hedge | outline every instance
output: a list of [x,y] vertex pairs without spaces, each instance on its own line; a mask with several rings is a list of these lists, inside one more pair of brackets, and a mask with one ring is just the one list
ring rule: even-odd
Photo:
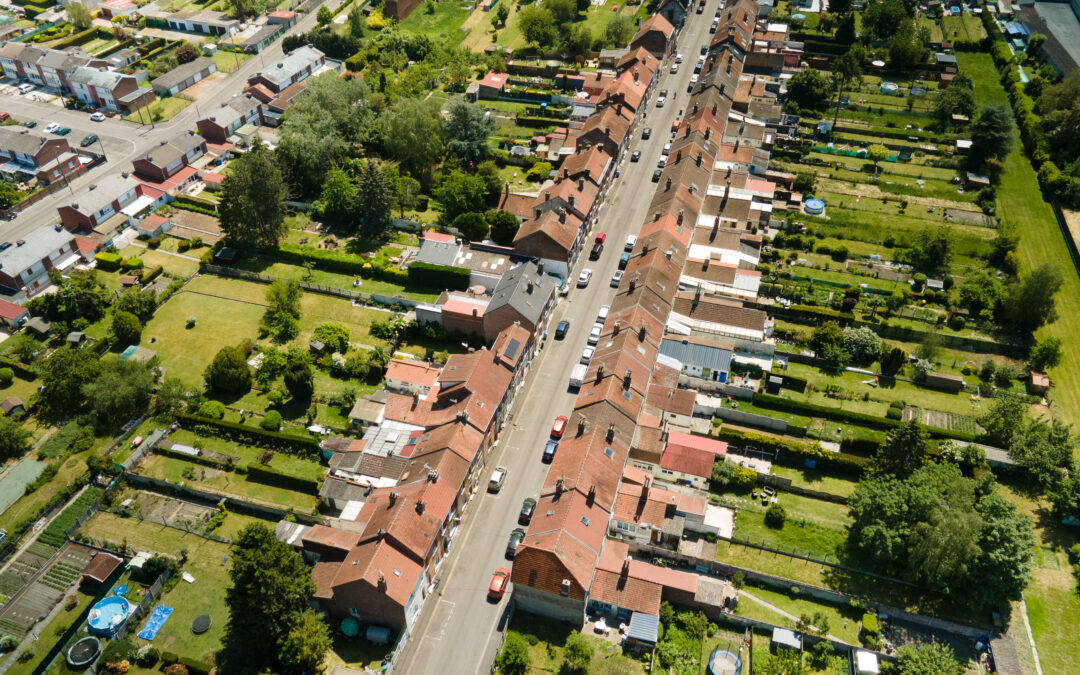
[[133,257],[132,258],[124,259],[121,263],[121,268],[126,271],[129,271],[138,269],[142,269],[144,264],[141,258]]
[[762,376],[765,377],[772,375],[782,378],[781,388],[790,389],[803,394],[809,384],[809,380],[787,374],[786,372],[770,372]]
[[252,461],[246,467],[248,479],[254,481],[305,493],[318,494],[319,490],[319,484],[317,480],[302,478],[281,472],[275,469]]
[[823,449],[818,442],[808,443],[746,431],[722,427],[715,433],[719,439],[733,444],[751,444],[757,446],[764,446],[784,451],[777,456],[777,460],[792,466],[803,466],[803,459],[814,459],[819,466],[854,473],[860,473],[869,466],[869,459],[842,452],[831,452]]
[[434,288],[442,288],[450,290],[466,290],[470,284],[470,270],[448,266],[430,264],[418,261],[414,261],[409,265],[408,276],[410,284],[421,287]]
[[560,120],[551,118],[526,115],[516,115],[515,120],[516,124],[523,127],[531,127],[535,128],[540,127],[553,127],[559,124]]
[[95,255],[95,259],[98,263],[98,267],[106,271],[116,271],[121,265],[123,258],[119,254],[107,252],[100,252]]
[[147,284],[163,273],[163,267],[159,265],[152,268],[147,269],[142,272],[139,279],[141,284]]
[[250,426],[224,420],[218,420],[182,412],[177,414],[177,419],[182,426],[189,427],[198,424],[213,427],[221,431],[223,436],[230,437],[235,434],[244,434],[257,441],[262,441],[265,445],[277,448],[291,449],[300,451],[308,456],[315,456],[320,454],[319,441],[309,436],[301,436],[287,432],[277,431],[268,431],[256,426]]
[[186,196],[179,196],[170,205],[179,208],[216,217],[218,215],[216,203],[206,200],[199,200]]
[[206,466],[218,469],[231,470],[234,465],[227,462],[200,455],[195,456],[173,450],[159,445],[153,448],[152,452],[159,455]]
[[275,248],[271,247],[262,249],[264,253],[298,265],[308,262],[313,262],[318,270],[377,279],[397,284],[404,285],[410,281],[407,271],[394,268],[382,267],[357,255],[296,244],[284,243]]

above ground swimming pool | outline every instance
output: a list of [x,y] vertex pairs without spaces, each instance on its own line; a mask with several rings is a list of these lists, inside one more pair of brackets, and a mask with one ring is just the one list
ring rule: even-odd
[[105,635],[113,635],[130,615],[131,605],[124,598],[114,596],[103,599],[93,606],[88,617],[89,631],[94,634]]
[[820,214],[824,211],[825,207],[824,201],[815,198],[811,198],[806,201],[804,205],[804,210],[807,214],[814,215]]

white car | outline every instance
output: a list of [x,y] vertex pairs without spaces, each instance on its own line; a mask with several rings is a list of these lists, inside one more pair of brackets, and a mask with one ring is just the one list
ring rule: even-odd
[[610,286],[614,288],[618,288],[624,276],[624,270],[616,270],[613,274],[610,282]]
[[632,234],[627,237],[624,249],[626,251],[632,251],[637,241],[637,236]]
[[593,273],[591,269],[586,268],[579,275],[577,283],[578,287],[586,287],[591,279]]
[[677,74],[679,68],[679,64],[677,63],[673,63],[670,69],[670,73],[673,74]]
[[659,108],[663,107],[665,103],[666,99],[667,98],[663,96],[659,96],[656,103],[656,107]]
[[597,323],[592,328],[589,335],[588,340],[588,345],[593,346],[597,344],[602,333],[603,324]]
[[587,365],[589,364],[594,354],[595,350],[593,346],[587,346],[583,351],[580,359],[580,363]]
[[604,322],[608,316],[610,309],[610,305],[602,305],[598,313],[597,318],[598,322]]
[[691,78],[690,79],[691,84],[693,84],[697,83],[699,79],[699,75],[697,74],[692,74]]
[[105,120],[105,115],[100,112],[96,112],[90,115],[90,120],[96,122],[100,122]]
[[678,53],[676,56],[675,62],[676,64],[680,64],[682,63],[684,59],[684,55],[682,53]]
[[52,133],[59,129],[60,125],[54,122],[49,124],[45,127],[43,131],[47,133]]
[[18,86],[18,91],[22,94],[26,94],[30,92],[35,90],[35,86],[33,84],[25,83]]
[[665,156],[669,155],[671,151],[672,147],[672,143],[671,142],[667,142],[663,147],[662,151],[662,155]]

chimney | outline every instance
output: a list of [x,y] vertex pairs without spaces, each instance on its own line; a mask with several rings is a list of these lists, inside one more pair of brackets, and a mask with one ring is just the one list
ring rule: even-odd
[[564,596],[569,596],[571,589],[571,581],[568,579],[562,579],[561,585],[560,594]]
[[617,320],[613,323],[613,336],[617,336],[619,333],[621,329],[621,322]]
[[[569,178],[569,173],[568,168],[564,167],[563,170],[563,176],[564,180]],[[507,186],[509,185],[507,182]]]
[[555,484],[555,491],[556,495],[560,495],[564,487],[563,477],[557,477]]
[[699,168],[702,164],[702,155],[699,153],[696,157],[696,164]]
[[560,223],[565,223],[566,221],[566,213],[565,209],[561,208],[558,211],[558,219]]
[[579,177],[578,181],[577,188],[579,192],[583,191],[584,185],[584,179]]
[[379,575],[377,584],[380,591],[385,592],[387,588],[386,580],[383,574],[380,573]]
[[550,195],[550,191],[546,191],[545,190],[544,197],[545,202],[550,200],[551,196]]
[[390,505],[391,505],[395,504],[398,497],[399,497],[399,493],[397,492],[391,492],[389,495],[389,501]]
[[629,279],[628,289],[628,293],[632,294],[635,290],[636,284],[636,277]]
[[711,109],[712,114],[715,115],[716,115],[717,109],[717,107],[715,103],[714,103]]
[[639,327],[638,335],[639,337],[639,341],[644,341],[647,333],[646,328],[644,322],[642,322]]
[[533,292],[533,288],[534,286],[533,281],[529,280],[526,285],[526,291],[529,295]]
[[709,139],[711,135],[711,130],[710,128],[706,128],[704,135],[705,140]]
[[478,310],[475,306],[472,310],[472,315],[473,317],[477,317],[478,315]]
[[426,505],[426,501],[421,499],[416,502],[416,510],[418,514],[423,514]]
[[386,534],[386,530],[381,528],[377,531],[377,538],[381,540],[385,538]]
[[681,160],[681,149],[676,152],[676,162],[682,161]]
[[665,191],[669,191],[671,188],[672,182],[670,178],[669,177],[666,181],[665,187]]
[[611,443],[614,439],[615,431],[615,425],[612,423],[610,423],[606,433],[606,441]]
[[544,261],[545,260],[541,259],[537,262],[537,274],[539,275],[543,275],[544,273]]
[[595,483],[594,485],[590,485],[589,489],[587,493],[587,498],[590,503],[595,500],[596,492],[596,488]]
[[438,470],[434,469],[429,471],[428,476],[428,480],[433,483],[436,483],[438,479]]
[[419,394],[414,392],[412,398],[412,409],[415,409],[417,407],[419,400]]
[[571,207],[575,205],[575,196],[571,193],[568,197],[568,203]]
[[626,368],[624,372],[623,385],[624,389],[629,389],[632,381],[632,373],[630,369]]
[[598,365],[596,376],[596,382],[598,383],[602,380],[604,373],[604,366],[602,363]]
[[628,554],[624,559],[622,566],[622,576],[628,576],[630,566],[631,556]]
[[680,225],[683,223],[684,215],[684,210],[680,209],[677,216],[677,224]]

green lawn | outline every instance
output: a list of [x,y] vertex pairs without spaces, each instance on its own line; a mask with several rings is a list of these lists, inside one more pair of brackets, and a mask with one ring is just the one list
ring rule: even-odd
[[441,2],[432,3],[435,11],[429,14],[423,2],[403,21],[398,26],[403,30],[424,34],[436,41],[444,41],[451,46],[455,46],[465,37],[466,33],[458,29],[470,14],[470,10],[464,9],[462,4],[453,0],[445,0]]
[[218,71],[224,73],[232,73],[242,64],[254,55],[242,53],[218,50],[211,58],[216,63]]
[[316,284],[371,294],[391,296],[403,296],[411,300],[423,302],[435,302],[441,293],[410,290],[406,287],[377,279],[360,279],[360,286],[355,286],[356,276],[320,270],[307,270],[299,266],[282,262],[275,262],[258,258],[247,258],[239,263],[240,268],[279,278],[310,282]]
[[55,477],[32,493],[22,497],[0,515],[0,527],[10,532],[14,529],[14,525],[24,518],[34,513],[41,508],[63,488],[71,484],[87,470],[87,459],[94,449],[63,460]]
[[124,120],[145,124],[150,123],[147,114],[151,115],[154,122],[168,121],[186,107],[194,101],[174,96],[165,98],[157,98],[145,109],[140,109],[142,113],[141,120],[139,111],[123,116]]
[[[1059,337],[1063,342],[1064,356],[1059,366],[1051,370],[1053,405],[1050,412],[1056,417],[1072,424],[1080,420],[1080,298],[1080,278],[1073,264],[1051,206],[1044,200],[1038,185],[1035,172],[1022,150],[1017,132],[1015,150],[1005,159],[997,199],[1000,216],[1019,225],[1021,239],[1019,249],[1023,272],[1042,264],[1056,265],[1063,273],[1064,283],[1057,297],[1058,320],[1040,330],[1036,338]],[[989,54],[961,52],[958,56],[960,70],[974,79],[976,99],[982,102],[1009,102]]]
[[80,591],[76,591],[77,604],[71,609],[64,608],[40,631],[38,639],[28,645],[23,643],[18,649],[32,651],[36,657],[25,662],[15,661],[6,672],[16,675],[30,675],[35,672],[37,668],[43,665],[42,661],[72,623],[93,602],[94,596]]
[[[169,435],[169,440],[180,444],[191,445],[198,442],[207,450],[228,455],[236,458],[238,467],[254,462],[260,462],[260,456],[266,451],[261,448],[240,444],[215,436],[201,436],[185,429],[179,429]],[[275,452],[268,465],[272,468],[297,477],[315,480],[323,477],[328,470],[322,463],[280,452]]]
[[[563,650],[567,638],[575,629],[555,620],[517,610],[509,623],[509,631],[523,635],[529,642],[529,652],[531,660],[530,673],[559,672],[565,662]],[[617,645],[587,634],[586,638],[594,648],[589,672],[605,672],[627,674],[644,672],[642,663],[622,654],[622,649]]]
[[[796,496],[784,494],[780,498],[780,502],[788,510],[787,521],[781,529],[773,529],[764,524],[764,512],[740,508],[736,517],[734,532],[735,537],[790,551],[795,548],[801,553],[836,560],[838,551],[846,542],[846,533],[834,524],[826,525],[823,519],[800,518],[795,508],[787,508]],[[817,502],[844,509],[845,507],[827,502]]]
[[[861,617],[861,612],[846,606],[842,607],[802,597],[758,587],[746,587],[745,592],[796,617],[806,614],[811,615],[821,611],[828,619],[828,633],[852,645],[859,645],[858,635]],[[743,597],[737,605],[736,614],[791,628],[795,627],[796,622],[771,609],[753,600]]]
[[772,474],[792,480],[792,484],[796,486],[846,497],[853,493],[858,483],[850,478],[832,474],[820,469],[794,468],[773,464],[772,469]]
[[307,513],[314,509],[317,496],[249,480],[242,474],[215,469],[172,457],[151,454],[140,467],[140,473],[154,478],[166,480],[175,484],[182,484],[224,495],[232,496],[284,509],[293,509]]
[[166,272],[181,277],[188,277],[196,273],[199,268],[199,261],[181,257],[141,246],[130,245],[119,252],[124,258],[136,257],[143,260],[145,270],[160,265]]
[[[164,526],[135,519],[123,519],[113,514],[100,512],[92,517],[81,531],[96,540],[124,543],[137,550],[144,550],[175,556],[184,550],[188,559],[180,568],[194,577],[196,582],[189,584],[181,579],[170,592],[161,597],[159,604],[175,608],[153,642],[158,649],[172,651],[180,655],[211,662],[213,654],[220,649],[228,617],[224,601],[224,593],[229,584],[227,563],[228,545]],[[192,620],[202,614],[210,614],[213,625],[205,634],[194,635],[190,628]]]

